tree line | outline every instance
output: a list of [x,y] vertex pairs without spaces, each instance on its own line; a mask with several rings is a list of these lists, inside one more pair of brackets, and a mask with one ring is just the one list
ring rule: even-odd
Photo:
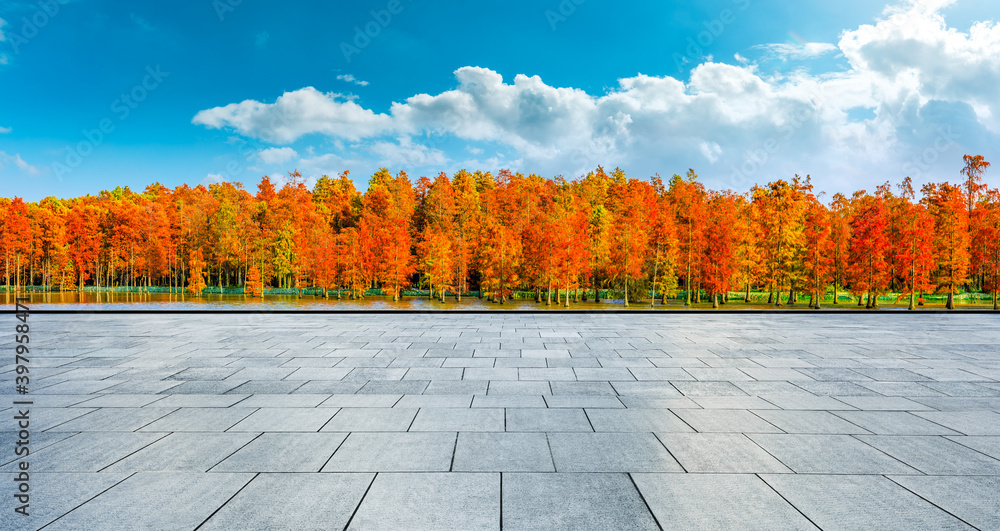
[[0,199],[5,284],[8,291],[170,287],[199,293],[208,286],[242,288],[247,295],[258,296],[267,288],[312,289],[324,296],[359,297],[374,287],[397,300],[406,288],[418,288],[443,301],[473,291],[501,304],[516,293],[532,292],[536,301],[566,305],[613,288],[627,306],[640,298],[659,300],[681,296],[687,305],[707,298],[715,307],[735,296],[749,302],[753,293],[767,292],[767,304],[783,305],[806,301],[816,309],[828,295],[849,294],[868,307],[878,307],[880,296],[893,292],[908,297],[911,310],[929,293],[945,293],[950,309],[958,292],[991,293],[995,310],[1000,279],[1000,191],[982,183],[989,164],[980,156],[965,155],[961,181],[926,184],[917,194],[910,179],[821,201],[807,176],[769,182],[744,194],[706,189],[692,170],[665,180],[628,178],[619,168],[609,173],[600,167],[579,179],[547,178],[502,170],[497,173],[464,171],[411,181],[405,172],[376,171],[364,193],[358,192],[346,171],[334,179],[323,175],[310,190],[296,170],[279,190],[266,175],[252,194],[238,182],[168,188],[156,182],[140,193],[121,187],[92,196],[24,202],[21,198]]

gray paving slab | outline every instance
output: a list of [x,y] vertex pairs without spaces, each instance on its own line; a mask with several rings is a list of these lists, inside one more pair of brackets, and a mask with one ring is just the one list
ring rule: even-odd
[[928,475],[1000,475],[1000,460],[996,459],[943,437],[931,436],[894,436],[858,435],[858,439]]
[[891,480],[961,520],[980,529],[1000,529],[1000,477],[995,476],[979,477],[957,476],[890,476]]
[[544,398],[542,395],[519,395],[515,394],[511,395],[489,394],[485,395],[475,395],[472,401],[472,407],[497,408],[543,408],[548,407]]
[[966,435],[1000,435],[1000,413],[993,411],[966,411],[964,412],[917,412],[916,415]]
[[749,437],[766,451],[797,473],[820,474],[904,474],[919,473],[917,470],[851,436],[845,435],[756,434],[750,434]]
[[[282,474],[264,473],[257,476],[198,529],[207,530],[264,529],[344,529],[374,478],[374,474],[356,473],[306,473]],[[281,498],[281,503],[274,503],[275,498]]]
[[352,432],[322,468],[323,472],[426,472],[433,471],[446,472],[450,470],[457,438],[457,434],[453,432],[426,432],[384,433]]
[[555,470],[546,435],[542,433],[487,433],[463,432],[459,433],[452,467],[452,471],[483,472],[554,472]]
[[357,432],[361,431],[370,432],[408,431],[419,409],[411,408],[342,408],[322,426],[322,431],[345,432]]
[[504,409],[498,408],[421,408],[409,429],[414,432],[435,431],[453,432],[458,431],[504,431]]
[[258,409],[251,414],[228,429],[227,432],[315,432],[324,427],[339,410],[324,408],[267,407]]
[[972,529],[965,523],[884,477],[875,475],[789,475],[765,475],[761,477],[799,511],[822,529],[896,529],[901,530],[924,529]]
[[512,473],[503,475],[503,523],[505,529],[528,530],[604,530],[609,529],[654,530],[659,527],[627,474],[621,474]]
[[12,496],[3,496],[0,500],[0,508],[4,515],[4,528],[14,530],[34,530],[39,529],[78,506],[125,479],[129,475],[118,473],[47,473],[35,472],[30,475],[31,497],[29,501],[28,516],[22,516],[14,512],[15,507],[23,505]]
[[125,473],[167,471],[205,472],[253,440],[259,434],[201,433],[171,433],[136,452],[100,470],[100,472],[120,472]]
[[636,485],[655,516],[664,528],[683,530],[728,529],[755,530],[817,530],[813,524],[757,476],[748,474],[689,474],[685,475],[632,473]]
[[[139,431],[152,432],[198,431],[205,432],[221,432],[230,428],[255,412],[258,408],[202,408],[193,407],[178,409],[155,420],[143,426]],[[147,407],[139,411],[147,411]]]
[[791,470],[745,435],[732,433],[656,433],[657,437],[687,473],[790,473]]
[[759,433],[781,433],[782,430],[751,412],[743,409],[677,409],[674,413],[685,423],[696,431],[701,432]]
[[378,474],[357,510],[347,529],[436,529],[491,530],[500,528],[500,473],[463,473],[459,474],[411,473],[384,473]]
[[594,430],[583,409],[511,408],[507,408],[505,429],[509,432],[593,432]]
[[907,412],[871,411],[848,411],[846,412],[832,412],[837,416],[872,433],[882,435],[958,435],[957,431]]
[[[31,469],[42,472],[96,472],[131,454],[140,450],[166,435],[161,433],[133,433],[87,432],[77,434],[33,452],[29,461]],[[12,462],[0,468],[6,471],[14,471],[17,462]]]
[[689,432],[693,431],[690,425],[679,418],[675,413],[668,409],[638,408],[630,408],[626,410],[587,408],[586,413],[595,432]]
[[683,472],[682,468],[653,433],[550,433],[548,437],[557,472]]
[[47,529],[96,529],[116,527],[126,529],[187,530],[196,528],[253,478],[253,474],[234,474],[226,473],[210,474],[186,472],[141,472],[130,477],[53,522]]
[[154,422],[176,411],[176,408],[145,407],[147,408],[104,408],[98,409],[47,429],[47,431],[78,432],[84,431],[93,432],[129,432],[137,430]]
[[996,459],[1000,459],[1000,436],[950,436],[948,439],[992,457]]
[[264,433],[210,468],[210,472],[318,472],[345,440],[347,434],[341,433]]
[[865,434],[872,433],[867,430],[827,411],[795,410],[755,410],[754,414],[786,433],[809,434]]

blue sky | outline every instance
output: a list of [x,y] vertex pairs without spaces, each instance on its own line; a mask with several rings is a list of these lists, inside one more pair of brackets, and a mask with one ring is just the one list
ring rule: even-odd
[[254,187],[262,175],[282,176],[296,168],[309,178],[349,170],[361,190],[378,167],[407,171],[412,178],[465,168],[495,171],[502,167],[549,176],[576,177],[599,164],[622,167],[631,177],[666,176],[694,168],[709,187],[745,191],[752,183],[810,173],[819,190],[848,192],[911,176],[917,181],[957,179],[963,152],[981,153],[994,161],[1000,124],[1000,28],[995,24],[1000,8],[992,1],[907,0],[885,4],[856,0],[792,3],[760,0],[715,0],[702,2],[569,0],[476,3],[407,0],[309,3],[226,0],[175,3],[55,0],[0,2],[0,195],[36,200],[49,195],[69,197],[127,185],[139,191],[154,180],[170,186],[232,180]]

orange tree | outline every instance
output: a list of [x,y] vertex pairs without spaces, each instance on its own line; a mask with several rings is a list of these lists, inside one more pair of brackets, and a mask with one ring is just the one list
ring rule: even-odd
[[960,187],[954,186],[948,183],[928,183],[922,189],[924,196],[922,201],[935,221],[934,238],[934,253],[937,266],[934,277],[939,288],[947,291],[947,309],[953,309],[956,286],[968,281],[970,260],[969,249],[968,214],[966,208],[966,199]]
[[736,231],[737,205],[735,197],[730,193],[709,192],[707,210],[710,214],[704,230],[707,243],[704,247],[705,257],[703,266],[705,285],[712,299],[712,308],[718,308],[720,296],[727,294],[733,287],[736,268],[736,251],[737,235]]

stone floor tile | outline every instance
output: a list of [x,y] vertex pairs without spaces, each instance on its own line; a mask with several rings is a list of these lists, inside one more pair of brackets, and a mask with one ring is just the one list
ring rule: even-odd
[[636,486],[660,523],[665,528],[681,530],[728,529],[755,530],[815,530],[815,526],[758,477],[750,474],[689,474],[685,475],[637,473],[632,475]]
[[461,473],[445,474],[383,473],[378,474],[357,510],[348,529],[436,529],[489,530],[498,529],[500,525],[500,473]]
[[551,472],[555,471],[546,436],[544,433],[492,433],[460,432],[458,437],[452,470],[472,472]]
[[822,529],[971,529],[959,520],[882,476],[872,475],[765,475],[761,477],[799,511]]
[[[265,473],[257,476],[234,497],[223,506],[199,530],[264,529],[344,529],[374,478],[374,473],[307,473],[281,474]],[[275,503],[276,498],[282,502]]]

